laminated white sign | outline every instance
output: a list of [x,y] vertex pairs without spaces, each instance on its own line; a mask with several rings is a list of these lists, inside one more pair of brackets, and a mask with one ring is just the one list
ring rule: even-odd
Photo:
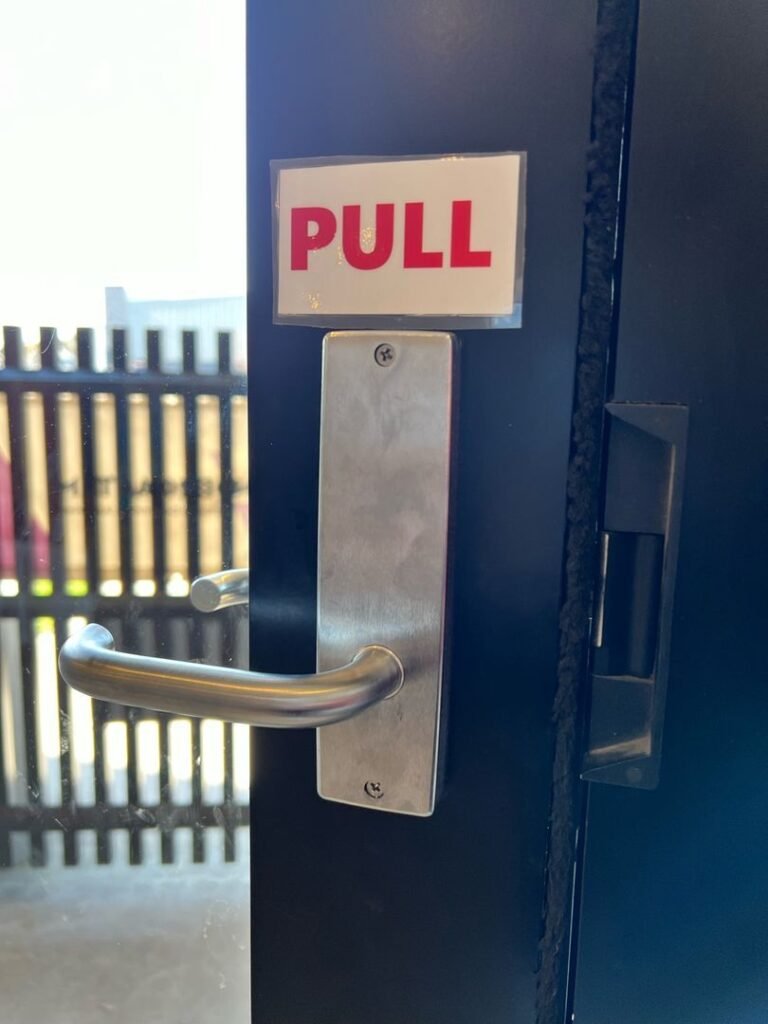
[[383,159],[371,158],[273,162],[275,321],[339,327],[392,325],[428,327],[516,327],[521,325],[524,222],[525,153]]

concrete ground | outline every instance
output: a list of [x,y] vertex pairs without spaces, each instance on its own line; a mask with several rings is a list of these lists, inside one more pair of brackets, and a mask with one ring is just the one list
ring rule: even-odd
[[0,871],[0,1022],[9,1024],[249,1024],[249,884],[247,863],[141,867],[113,866],[42,869],[20,868]]

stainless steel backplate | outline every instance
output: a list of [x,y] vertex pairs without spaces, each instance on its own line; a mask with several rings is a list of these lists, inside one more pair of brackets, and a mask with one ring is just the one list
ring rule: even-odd
[[444,692],[451,486],[457,339],[446,332],[331,332],[324,339],[319,511],[318,670],[342,664],[366,644],[381,644],[396,653],[404,667],[404,683],[396,694],[352,719],[317,730],[318,793],[326,799],[386,811],[425,816],[433,812],[439,783],[441,736],[445,707]]

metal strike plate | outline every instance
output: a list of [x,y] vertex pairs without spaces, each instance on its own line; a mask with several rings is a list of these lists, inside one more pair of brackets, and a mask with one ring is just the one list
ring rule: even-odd
[[398,693],[348,721],[324,727],[317,732],[318,792],[325,799],[386,811],[425,816],[433,813],[439,781],[446,626],[456,341],[452,334],[436,332],[331,332],[324,339],[320,469],[318,579],[318,671],[339,664],[372,640],[389,648],[402,660],[405,681]]
[[650,789],[658,784],[670,655],[673,605],[680,531],[689,409],[680,405],[612,402],[605,407],[609,417],[599,585],[594,619],[589,734],[581,777],[591,782]]

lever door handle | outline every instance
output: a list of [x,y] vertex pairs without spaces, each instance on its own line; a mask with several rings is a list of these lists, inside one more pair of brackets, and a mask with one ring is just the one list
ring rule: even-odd
[[197,578],[192,584],[190,591],[190,599],[193,606],[199,611],[209,613],[231,606],[247,604],[249,595],[249,569],[229,569]]
[[91,623],[67,640],[60,650],[59,663],[62,676],[69,685],[94,698],[185,716],[206,717],[279,728],[314,728],[345,720],[396,693],[405,678],[400,660],[389,649],[376,645],[363,647],[350,662],[334,670],[308,675],[276,675],[145,656],[114,651],[114,639],[106,628]]
[[[178,715],[216,718],[258,726],[319,728],[317,738],[317,789],[323,798],[375,810],[422,816],[432,814],[442,775],[442,751],[447,702],[443,699],[448,615],[452,474],[456,428],[457,342],[451,334],[426,331],[331,332],[323,344],[317,549],[317,674],[279,675],[117,652],[111,634],[100,625],[90,625],[64,643],[58,659],[64,681],[91,697]],[[211,612],[248,601],[248,569],[231,569],[194,580],[189,599],[198,611]],[[383,346],[390,352],[384,363],[378,358]]]

